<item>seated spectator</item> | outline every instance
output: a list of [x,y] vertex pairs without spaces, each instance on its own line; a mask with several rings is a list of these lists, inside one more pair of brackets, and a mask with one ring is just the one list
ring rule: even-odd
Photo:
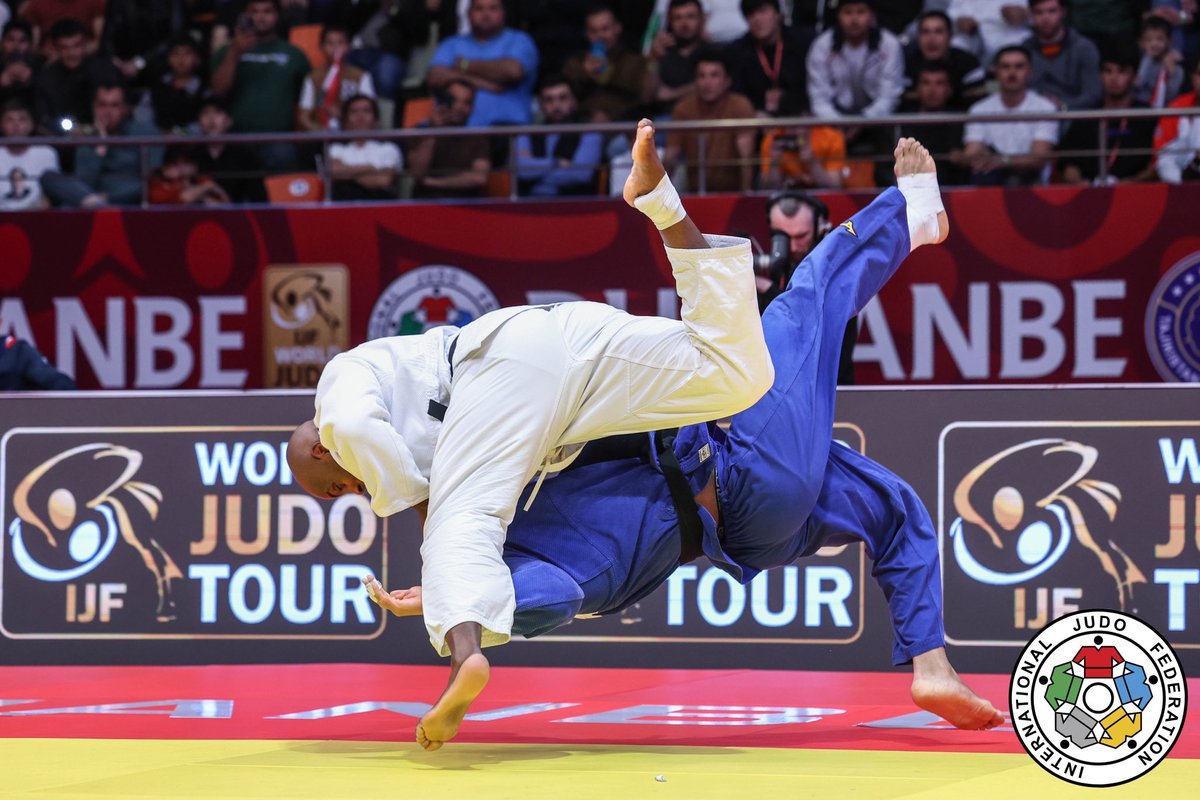
[[181,148],[169,148],[164,158],[163,165],[152,173],[148,182],[148,199],[151,205],[213,205],[228,204],[230,199],[226,192],[209,176],[200,174],[198,165],[188,150]]
[[[908,123],[900,127],[899,136],[916,138],[934,155],[940,185],[961,185],[970,183],[970,174],[966,168],[963,148],[964,126],[960,123],[947,123],[931,125]],[[948,113],[955,111],[951,104],[954,96],[951,66],[945,62],[932,61],[923,63],[916,74],[915,97],[902,105],[902,111],[916,115]],[[893,185],[895,180],[890,164],[883,163],[876,171],[876,181],[880,186]]]
[[[1041,182],[1053,149],[1058,140],[1058,123],[1051,119],[1033,122],[971,122],[966,125],[964,137],[965,157],[973,173],[972,182],[979,185],[1021,185]],[[969,110],[970,114],[1039,113],[1054,114],[1057,110],[1055,105],[1028,88],[1031,69],[1031,57],[1023,47],[1009,47],[998,51],[994,65],[1000,91],[973,104]]]
[[[672,132],[668,134],[665,160],[668,170],[673,170],[682,160],[687,166],[688,191],[750,191],[753,179],[755,134],[753,130],[721,130],[706,133],[704,154],[705,168],[702,176],[699,167],[701,155],[698,134]],[[732,91],[732,78],[724,55],[715,49],[705,48],[698,57],[695,77],[696,91],[676,104],[671,119],[677,121],[740,119],[754,118],[756,112],[746,97]]]
[[952,91],[951,103],[948,109],[962,108],[986,94],[985,80],[987,76],[977,57],[964,50],[952,46],[952,29],[950,19],[943,11],[929,11],[922,14],[918,23],[916,45],[909,50],[906,60],[906,78],[907,88],[905,99],[916,100],[917,75],[924,65],[932,63],[942,63],[949,69]]
[[[563,134],[554,133],[529,135],[524,134],[517,138],[517,172],[521,196],[546,197],[596,194],[595,172],[602,158],[603,135],[595,132],[573,133]],[[543,78],[537,95],[544,123],[557,125],[580,122],[575,98],[569,82],[562,75]]]
[[881,29],[875,24],[872,3],[867,0],[844,0],[838,5],[836,26],[818,36],[809,52],[807,60],[809,95],[814,115],[824,119],[837,119],[848,115],[881,116],[893,113],[903,93],[904,61],[900,42],[891,32]]
[[637,116],[648,98],[650,83],[645,59],[639,54],[626,49],[620,40],[622,27],[611,8],[602,5],[591,7],[585,18],[585,35],[591,48],[586,52],[575,54],[566,61],[562,71],[580,102],[581,111],[587,119],[597,122],[631,119]]
[[[0,210],[11,211],[38,208],[46,205],[40,183],[43,173],[60,171],[58,156],[53,148],[41,145],[27,146],[8,145],[0,148]],[[18,98],[10,98],[0,105],[0,131],[5,139],[30,137],[34,132],[32,109]]]
[[[397,177],[403,165],[400,151],[395,143],[368,139],[356,139],[341,143],[335,143],[330,146],[330,171],[334,182],[332,191],[334,200],[393,200],[397,198]],[[377,129],[379,125],[378,105],[374,97],[363,95],[356,95],[344,101],[341,128],[346,131],[364,131]]]
[[185,130],[196,122],[205,87],[199,72],[201,54],[197,42],[185,34],[171,41],[167,53],[167,72],[151,86],[150,96],[155,122],[160,129],[166,132]]
[[650,66],[653,83],[653,99],[660,114],[669,114],[676,102],[694,91],[695,57],[705,35],[705,16],[700,0],[671,0],[666,15],[667,23],[665,28],[654,37],[650,51]]
[[[1157,152],[1157,173],[1162,181],[1169,183],[1200,180],[1200,117],[1163,118],[1155,135],[1155,148]],[[1169,108],[1200,107],[1200,62],[1196,62],[1190,74],[1192,91],[1182,95],[1170,104]]]
[[995,56],[1001,48],[1020,44],[1028,37],[1030,16],[1025,0],[951,0],[946,11],[953,21],[955,34],[954,44],[978,57],[982,63],[994,63]]
[[474,90],[473,110],[467,125],[473,127],[482,127],[498,123],[526,124],[531,121],[532,88],[536,79],[539,54],[533,41],[526,33],[505,27],[505,10],[501,0],[469,0],[470,34],[450,37],[442,42],[433,55],[428,75],[428,85],[435,91],[443,90],[456,80],[467,82]]
[[1099,52],[1094,44],[1075,30],[1067,26],[1065,0],[1029,0],[1034,32],[1023,44],[1032,57],[1031,88],[1063,110],[1093,109],[1100,103],[1102,93],[1099,74]]
[[353,48],[346,57],[346,62],[369,72],[377,98],[395,101],[400,93],[407,71],[407,64],[414,48],[423,47],[429,39],[431,26],[436,24],[439,37],[444,38],[454,34],[457,25],[456,0],[372,0],[372,2],[352,2],[339,4],[339,13],[332,18],[348,28]]
[[[827,126],[817,126],[812,128],[796,127],[776,128],[764,134],[760,147],[760,163],[759,188],[773,190],[785,189],[842,188],[846,165],[846,144],[844,135],[838,129]],[[785,105],[781,110],[782,117],[804,116]]]
[[0,344],[0,391],[66,391],[75,390],[76,386],[72,378],[54,367],[33,345],[10,334]]
[[[473,197],[481,196],[486,185],[490,168],[490,145],[484,136],[430,137],[415,140],[408,153],[410,170],[415,180],[414,197],[430,198]],[[420,127],[465,127],[472,114],[476,94],[473,84],[463,80],[453,80],[435,94],[431,119]]]
[[56,134],[70,132],[78,125],[91,122],[92,99],[96,85],[116,83],[121,79],[110,60],[86,52],[87,33],[82,24],[75,19],[62,19],[55,23],[49,37],[53,44],[54,61],[41,70],[35,81],[35,119],[42,132]]
[[1182,90],[1184,77],[1181,54],[1171,46],[1172,25],[1161,17],[1151,16],[1144,21],[1139,39],[1139,46],[1142,54],[1135,82],[1133,96],[1135,100],[1154,108],[1162,108],[1175,100]]
[[[279,0],[245,0],[244,11],[237,23],[231,41],[214,55],[211,85],[213,93],[226,99],[233,119],[233,130],[237,132],[266,132],[289,131],[293,129],[295,109],[303,80],[312,69],[304,53],[278,36]],[[285,171],[295,167],[295,152],[289,143],[259,145],[260,158],[267,169]]]
[[734,90],[748,98],[754,108],[768,116],[777,116],[783,106],[803,112],[809,109],[809,97],[806,58],[810,51],[812,36],[808,30],[785,27],[778,0],[742,0],[740,6],[749,28],[748,32],[729,47],[729,62],[734,81]]
[[[1152,180],[1156,173],[1152,149],[1156,121],[1152,118],[1132,119],[1119,116],[1106,119],[1106,153],[1099,153],[1100,139],[1096,122],[1072,125],[1059,146],[1063,151],[1088,152],[1088,155],[1068,156],[1060,160],[1063,182],[1076,184],[1085,183],[1109,184]],[[1115,111],[1148,107],[1132,98],[1138,60],[1137,54],[1128,47],[1114,49],[1102,57],[1101,70],[1103,97],[1101,108]],[[1101,180],[1101,162],[1106,165],[1107,179]]]
[[10,99],[19,99],[32,108],[35,101],[34,88],[36,76],[42,64],[42,60],[33,47],[32,28],[29,23],[22,20],[11,20],[4,26],[0,44],[0,102]]
[[[247,146],[210,141],[192,148],[191,156],[201,174],[211,176],[234,203],[266,202],[267,197],[263,181],[263,169],[254,151]],[[201,133],[209,137],[219,137],[228,133],[234,123],[223,101],[214,97],[209,97],[202,101],[198,115],[198,122]]]
[[62,20],[73,20],[79,22],[86,35],[86,46],[88,54],[95,52],[103,34],[106,0],[25,0],[21,3],[18,16],[32,25],[36,35],[36,44],[46,53],[48,44],[54,39],[53,27]]
[[375,94],[371,75],[345,61],[350,45],[350,36],[346,29],[338,25],[325,25],[321,33],[321,49],[327,60],[325,64],[315,67],[305,80],[297,109],[297,128],[301,130],[322,130],[337,129],[343,115],[342,103],[349,98],[360,95],[373,98]]
[[[77,148],[74,174],[70,176],[57,172],[48,172],[42,176],[42,188],[52,204],[58,207],[87,208],[108,205],[134,205],[141,202],[143,186],[139,148],[102,144],[97,146]],[[120,84],[101,84],[95,88],[92,112],[94,135],[104,138],[117,138],[128,135],[155,135],[159,132],[151,125],[132,120],[126,90]],[[161,153],[157,147],[149,150],[150,166],[157,167],[161,161]]]

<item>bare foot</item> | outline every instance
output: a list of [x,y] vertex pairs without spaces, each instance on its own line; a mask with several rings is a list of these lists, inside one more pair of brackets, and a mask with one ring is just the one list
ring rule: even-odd
[[974,730],[986,730],[1004,723],[1004,717],[990,702],[973,692],[960,678],[947,659],[944,647],[914,657],[914,672],[911,690],[912,699],[920,708],[935,714],[961,729]]
[[[936,164],[932,156],[924,146],[915,139],[906,137],[899,140],[894,151],[895,162],[894,173],[897,178],[924,173],[936,173]],[[938,230],[938,237],[934,243],[944,242],[949,233],[949,224],[948,215],[943,211],[937,214]]]
[[453,670],[448,686],[433,708],[423,716],[416,729],[416,740],[426,751],[432,751],[440,748],[455,736],[471,704],[487,685],[490,672],[490,665],[483,653],[473,653]]
[[624,185],[623,196],[626,202],[632,207],[636,198],[649,193],[658,185],[666,172],[657,151],[654,141],[655,128],[649,119],[641,119],[638,124],[632,149],[633,166],[631,172]]

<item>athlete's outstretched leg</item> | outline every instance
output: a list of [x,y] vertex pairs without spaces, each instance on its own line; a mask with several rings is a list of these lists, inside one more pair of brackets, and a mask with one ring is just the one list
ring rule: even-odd
[[[793,537],[817,497],[831,439],[838,364],[845,325],[885,283],[915,246],[942,241],[950,230],[936,185],[936,165],[925,149],[912,139],[901,139],[895,152],[899,189],[888,189],[844,224],[834,229],[797,268],[786,290],[770,304],[763,316],[763,330],[775,365],[776,381],[763,399],[732,419],[727,447],[729,456],[718,479],[727,553],[745,564],[762,568],[772,566],[794,546]],[[791,491],[783,495],[774,488],[785,480]]]
[[894,631],[893,660],[897,665],[913,661],[912,698],[919,707],[941,716],[962,729],[991,728],[1004,720],[992,704],[974,693],[960,679],[945,655],[938,545],[933,525],[921,500],[906,482],[874,461],[846,447],[837,444],[831,448],[820,494],[805,527],[801,555],[813,554],[822,546],[860,539],[873,562],[872,573],[887,598]]

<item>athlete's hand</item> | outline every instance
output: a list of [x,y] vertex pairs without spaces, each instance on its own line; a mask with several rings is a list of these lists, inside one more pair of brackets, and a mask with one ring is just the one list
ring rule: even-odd
[[421,615],[423,611],[421,589],[420,585],[401,590],[395,590],[389,593],[382,586],[373,576],[365,576],[362,581],[370,599],[381,608],[397,616],[408,616]]

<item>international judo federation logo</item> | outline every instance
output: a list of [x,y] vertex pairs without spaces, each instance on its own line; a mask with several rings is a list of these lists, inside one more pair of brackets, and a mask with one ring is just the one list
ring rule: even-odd
[[1149,771],[1166,757],[1181,733],[1187,706],[1187,684],[1176,654],[1156,630],[1138,618],[1114,611],[1080,611],[1049,624],[1028,643],[1017,662],[1010,686],[1010,705],[1014,727],[1025,750],[1046,770],[1072,783],[1091,786],[1111,786],[1131,781]]
[[486,285],[472,274],[456,267],[443,265],[426,265],[407,272],[396,279],[383,291],[373,308],[368,323],[367,338],[372,339],[395,335],[419,334],[434,327],[445,325],[463,326],[482,315],[499,307],[496,297]]
[[160,623],[175,620],[174,582],[184,577],[178,565],[147,528],[156,520],[164,496],[157,486],[136,478],[143,462],[143,454],[129,447],[107,443],[88,443],[60,452],[33,468],[17,485],[11,498],[15,515],[7,529],[13,560],[22,572],[38,581],[58,583],[83,578],[107,560],[119,541],[137,552],[144,567],[152,573],[157,592],[155,616]]
[[1147,307],[1145,323],[1145,338],[1149,354],[1160,376],[1167,381],[1200,382],[1200,252],[1196,252],[1183,259],[1169,269],[1155,288]]
[[[1114,523],[1122,497],[1120,489],[1111,482],[1091,477],[1100,455],[1096,447],[1060,438],[1040,438],[1011,446],[978,464],[958,483],[952,498],[957,515],[950,527],[954,561],[965,574],[979,582],[995,585],[1021,584],[1043,574],[1061,560],[1073,540],[1092,554],[1095,564],[1112,580],[1121,610],[1131,610],[1134,585],[1148,580],[1129,555],[1109,536],[1093,534],[1095,523]],[[1031,477],[1040,481],[1036,487],[1027,486]]]

